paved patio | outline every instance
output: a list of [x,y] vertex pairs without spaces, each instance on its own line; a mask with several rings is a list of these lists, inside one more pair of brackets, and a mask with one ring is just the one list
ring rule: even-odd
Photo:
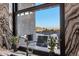
[[[15,52],[12,51],[14,50],[7,50],[3,48],[0,48],[0,56],[26,56],[26,52],[20,51],[19,50]],[[37,55],[30,53],[27,55],[32,56],[37,56]]]

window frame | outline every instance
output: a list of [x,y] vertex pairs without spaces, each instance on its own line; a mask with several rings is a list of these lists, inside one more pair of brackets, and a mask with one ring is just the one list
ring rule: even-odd
[[64,3],[45,3],[40,5],[27,8],[20,10],[18,10],[18,4],[17,3],[13,3],[12,5],[13,11],[13,35],[15,35],[16,37],[17,33],[17,29],[16,25],[17,21],[17,14],[28,11],[34,11],[47,8],[52,7],[56,7],[54,6],[59,5],[60,9],[60,54],[61,56],[65,56],[65,14],[64,10],[65,12],[64,7]]

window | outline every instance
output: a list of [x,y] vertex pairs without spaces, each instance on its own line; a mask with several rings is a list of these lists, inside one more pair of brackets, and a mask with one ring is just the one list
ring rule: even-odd
[[[37,46],[44,47],[46,48],[47,47],[49,49],[47,46],[49,45],[47,42],[48,41],[48,38],[45,36],[44,35],[47,35],[50,36],[54,38],[52,40],[54,40],[55,39],[56,42],[55,42],[56,45],[55,44],[54,51],[55,53],[60,54],[60,45],[59,44],[60,44],[60,37],[59,36],[60,36],[60,8],[59,5],[56,6],[55,7],[45,8],[45,9],[40,9],[40,10],[35,11],[35,21],[36,22],[35,25],[36,25],[36,28],[40,28],[39,31],[36,31],[36,33],[38,33],[38,34],[43,34],[43,36],[38,36],[38,39],[37,39],[38,41],[37,41]],[[49,38],[51,40],[50,38]],[[36,29],[37,30],[37,29]]]
[[[59,53],[60,54],[61,52],[61,55],[65,55],[65,35],[64,26],[65,28],[64,23],[64,13],[63,8],[64,10],[63,5],[63,4],[46,3],[44,4],[37,4],[37,5],[26,9],[20,10],[19,9],[16,13],[17,15],[22,13],[28,12],[28,11],[33,13],[29,13],[29,16],[28,13],[26,13],[26,16],[24,13],[24,16],[20,16],[16,18],[19,19],[16,21],[21,21],[19,22],[18,23],[18,27],[19,29],[18,33],[20,34],[24,33],[24,34],[28,33],[29,35],[29,33],[34,35],[35,32],[32,30],[37,30],[35,28],[30,25],[32,25],[37,27],[40,29],[38,29],[38,33],[40,33],[46,35],[50,35],[51,36],[52,35],[54,38],[55,36],[56,34],[57,35],[58,39],[58,44],[57,42],[59,49],[56,47],[54,48],[56,48],[54,52],[57,54]],[[46,42],[48,41],[47,36],[38,36],[37,44],[35,45],[42,47],[47,47],[47,43]],[[20,24],[20,22],[24,22],[25,23]],[[23,32],[21,31],[20,30],[23,30]],[[35,23],[32,22],[35,21]],[[57,34],[58,32],[59,34],[60,35]],[[55,34],[55,35],[53,35],[51,34]],[[41,28],[38,27],[43,27]],[[30,21],[31,19],[31,23]],[[21,28],[20,26],[21,25]],[[62,35],[64,36],[61,36]]]
[[47,47],[47,42],[48,36],[38,36],[37,41],[37,46],[43,47]]

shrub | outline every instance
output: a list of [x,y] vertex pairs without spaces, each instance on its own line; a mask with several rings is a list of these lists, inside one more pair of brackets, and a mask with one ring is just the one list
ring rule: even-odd
[[56,45],[56,40],[52,37],[50,35],[49,39],[50,38],[49,44],[50,48],[49,47],[50,52],[53,52]]

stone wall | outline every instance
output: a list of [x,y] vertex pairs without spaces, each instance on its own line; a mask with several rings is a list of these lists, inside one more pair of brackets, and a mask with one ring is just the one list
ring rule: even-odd
[[66,4],[65,5],[65,30],[66,28],[65,35],[65,42],[66,52],[65,50],[66,55],[78,55],[79,45],[79,4],[75,3],[77,4],[73,3],[68,3]]
[[0,3],[0,46],[4,47],[3,46],[3,45],[7,46],[5,47],[9,49],[11,48],[9,40],[11,35],[11,31],[9,25],[9,4],[5,3]]

